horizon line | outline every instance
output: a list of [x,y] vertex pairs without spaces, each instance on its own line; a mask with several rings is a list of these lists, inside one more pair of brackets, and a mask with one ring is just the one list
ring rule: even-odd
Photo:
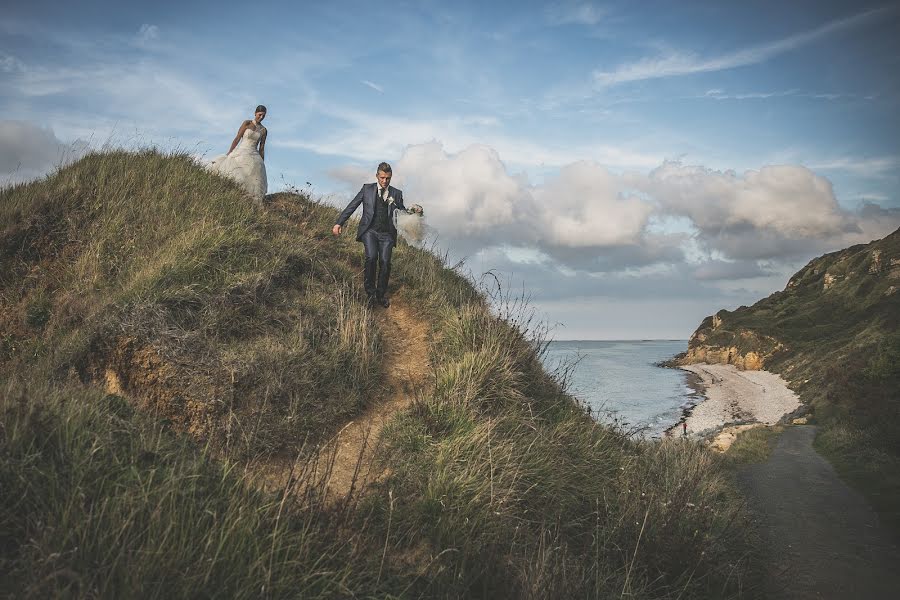
[[548,341],[555,342],[574,342],[597,341],[622,342],[640,342],[663,341],[682,341],[687,342],[690,338],[611,338],[595,339],[580,338],[576,339],[553,339]]

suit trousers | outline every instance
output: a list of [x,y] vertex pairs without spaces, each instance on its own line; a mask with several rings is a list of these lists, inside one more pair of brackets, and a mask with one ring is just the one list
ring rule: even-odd
[[[364,287],[368,296],[375,295],[381,299],[386,293],[390,274],[391,256],[395,243],[394,237],[389,233],[382,233],[369,229],[362,235],[361,240],[364,246],[365,263],[364,268]],[[378,272],[376,281],[376,267]]]

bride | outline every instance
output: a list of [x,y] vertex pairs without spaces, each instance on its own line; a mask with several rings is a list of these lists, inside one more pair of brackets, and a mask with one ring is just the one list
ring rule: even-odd
[[213,158],[208,166],[211,171],[227,176],[239,183],[256,202],[261,205],[267,190],[267,179],[264,161],[267,130],[261,123],[265,117],[267,110],[265,106],[261,105],[256,107],[254,118],[250,120],[245,120],[240,127],[228,153]]

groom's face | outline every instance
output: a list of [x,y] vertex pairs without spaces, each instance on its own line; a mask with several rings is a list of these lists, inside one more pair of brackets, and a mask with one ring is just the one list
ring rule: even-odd
[[378,171],[376,176],[379,184],[380,188],[387,188],[391,182],[392,173],[388,173],[383,171]]

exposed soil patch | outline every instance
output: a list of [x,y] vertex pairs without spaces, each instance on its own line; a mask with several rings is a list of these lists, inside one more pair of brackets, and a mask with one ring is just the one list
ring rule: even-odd
[[406,408],[412,403],[415,391],[425,385],[430,374],[428,339],[430,330],[427,322],[421,317],[417,317],[401,297],[396,297],[389,308],[377,311],[376,318],[381,324],[386,370],[386,381],[390,390],[385,398],[377,402],[342,429],[335,441],[337,448],[329,486],[331,492],[338,497],[346,495],[349,491],[359,463],[360,471],[356,475],[357,485],[378,479],[382,474],[373,471],[373,455],[384,425],[398,412]]
[[[176,366],[168,362],[150,345],[138,343],[134,338],[121,337],[104,359],[105,365],[101,368],[94,367],[98,372],[91,378],[102,383],[108,393],[130,397],[141,408],[169,420],[176,429],[186,432],[199,439],[209,438],[220,415],[222,403],[213,403],[199,396],[196,385],[184,379]],[[213,387],[211,396],[222,397],[225,393],[224,386]]]
[[[393,297],[391,306],[386,309],[377,308],[375,314],[381,332],[387,391],[383,397],[373,402],[368,409],[346,424],[323,449],[316,467],[327,480],[328,495],[333,499],[347,498],[352,490],[357,490],[387,474],[372,460],[380,442],[380,435],[386,423],[400,411],[411,405],[417,391],[427,384],[431,375],[429,344],[430,327],[427,319],[417,316],[401,294]],[[268,459],[264,464],[253,464],[250,468],[263,478],[265,487],[269,489],[284,489],[291,475],[300,468],[288,457]],[[308,457],[300,456],[297,460],[306,461]]]

